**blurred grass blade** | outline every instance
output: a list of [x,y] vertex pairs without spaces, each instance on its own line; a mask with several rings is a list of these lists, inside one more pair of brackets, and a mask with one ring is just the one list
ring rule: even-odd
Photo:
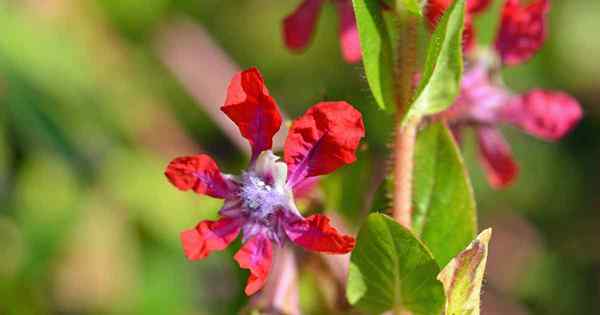
[[383,15],[382,4],[377,0],[353,0],[353,2],[360,39],[361,48],[363,57],[362,57],[366,75],[371,91],[379,107],[393,112],[395,110],[394,103],[394,72],[392,48],[390,38]]
[[453,4],[446,12],[431,37],[428,49],[424,72],[415,98],[403,120],[405,122],[414,117],[421,117],[427,115],[434,114],[444,110],[451,104],[458,95],[460,88],[460,84],[463,65],[462,54],[462,35],[464,26],[465,6],[465,0],[456,0]]
[[488,246],[492,233],[492,229],[486,229],[463,251],[456,257],[440,272],[438,279],[443,282],[447,298],[445,308],[445,314],[458,315],[480,315],[480,298],[483,278],[485,270],[488,252]]
[[442,311],[445,298],[442,285],[436,278],[439,268],[428,249],[408,230],[387,216],[375,213],[370,215],[359,233],[356,247],[352,253],[346,294],[350,303],[370,314],[378,314],[392,309],[397,310],[401,309],[410,311],[414,315],[439,315]]
[[418,135],[415,151],[414,187],[413,206],[413,231],[429,248],[440,266],[444,266],[474,238],[477,230],[476,206],[472,188],[458,147],[450,131],[443,123],[436,123],[429,126]]

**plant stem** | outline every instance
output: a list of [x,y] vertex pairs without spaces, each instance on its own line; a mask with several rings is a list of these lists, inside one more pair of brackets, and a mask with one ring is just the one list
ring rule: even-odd
[[414,163],[413,159],[414,155],[414,149],[416,133],[418,122],[417,120],[412,120],[403,126],[399,125],[396,131],[396,138],[394,146],[394,203],[393,216],[396,221],[409,229],[412,224],[412,175]]
[[397,222],[408,228],[412,226],[412,185],[413,161],[416,132],[419,123],[419,119],[413,119],[402,125],[403,118],[407,110],[413,94],[413,76],[416,70],[417,56],[417,17],[409,13],[400,16],[398,26],[399,36],[397,46],[396,75],[396,118],[397,122],[394,146],[394,194],[392,215]]

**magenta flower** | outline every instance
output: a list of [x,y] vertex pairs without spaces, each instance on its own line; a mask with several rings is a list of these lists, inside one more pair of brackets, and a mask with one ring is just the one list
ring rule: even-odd
[[523,94],[516,94],[500,83],[495,81],[490,74],[490,70],[484,63],[480,62],[469,66],[463,77],[461,85],[461,93],[454,105],[440,115],[447,119],[456,137],[460,139],[461,130],[465,127],[471,127],[475,129],[480,150],[481,160],[491,185],[496,188],[501,188],[511,184],[518,174],[518,167],[512,156],[510,148],[497,128],[498,124],[511,124],[536,137],[550,141],[558,140],[570,131],[582,117],[582,112],[577,100],[562,92],[535,89]]
[[[496,127],[501,124],[511,124],[536,137],[550,141],[558,140],[569,132],[582,117],[582,111],[578,102],[573,98],[562,92],[541,90],[537,89],[521,94],[515,93],[502,84],[499,75],[501,65],[510,66],[521,63],[532,57],[541,47],[546,36],[546,17],[549,7],[548,0],[535,0],[527,5],[522,5],[519,0],[506,0],[502,13],[501,23],[492,52],[476,53],[467,44],[466,48],[467,63],[461,85],[461,93],[453,106],[439,116],[447,119],[456,137],[460,138],[461,130],[465,127],[473,127],[476,132],[482,164],[492,187],[501,188],[509,185],[515,180],[518,173],[518,166],[513,159],[510,147]],[[467,3],[483,9],[487,1],[479,1],[483,6],[475,5],[476,0]],[[448,8],[449,0],[436,0],[444,3]],[[467,19],[472,19],[469,13]]]
[[253,150],[249,167],[238,176],[221,173],[215,161],[203,154],[177,158],[170,162],[165,173],[170,182],[179,189],[185,191],[189,190],[216,198],[224,199],[224,204],[219,213],[220,219],[216,221],[200,221],[195,228],[182,232],[181,237],[185,254],[191,260],[203,259],[213,252],[224,249],[242,232],[242,248],[233,256],[241,268],[250,269],[250,275],[244,293],[251,295],[261,289],[266,282],[271,266],[273,242],[280,246],[289,241],[309,250],[334,254],[350,253],[356,243],[353,237],[341,234],[331,226],[327,217],[319,214],[304,218],[295,205],[294,196],[314,181],[315,176],[327,174],[344,165],[356,161],[355,152],[365,132],[361,113],[345,102],[321,102],[312,107],[291,125],[285,145],[283,162],[271,151],[272,137],[280,128],[282,119],[275,101],[270,95],[258,70],[253,68],[237,74],[230,83],[225,104],[221,109],[239,128],[242,136],[248,140]]
[[[326,0],[303,0],[294,12],[287,16],[283,22],[283,33],[286,46],[291,50],[298,51],[305,49],[308,45],[314,32],[319,14],[322,6]],[[359,37],[352,5],[351,0],[329,0],[335,3],[340,19],[340,39],[342,55],[348,63],[355,63],[361,61],[361,53]]]

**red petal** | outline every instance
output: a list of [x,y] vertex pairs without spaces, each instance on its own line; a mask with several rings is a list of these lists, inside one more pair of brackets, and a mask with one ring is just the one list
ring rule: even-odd
[[243,137],[247,138],[252,148],[253,159],[262,151],[270,149],[272,145],[272,139],[275,133],[279,130],[282,120],[280,112],[274,99],[270,96],[260,72],[255,68],[251,68],[235,75],[229,85],[227,98],[225,104],[221,109],[238,127]]
[[319,177],[311,177],[301,181],[296,185],[293,188],[293,194],[295,199],[298,199],[308,197],[314,190],[318,184],[319,180]]
[[199,260],[205,258],[214,251],[224,250],[239,234],[240,228],[239,221],[229,218],[223,218],[217,221],[202,221],[193,229],[183,231],[180,235],[186,257],[191,260]]
[[296,244],[308,250],[334,254],[343,254],[351,252],[355,245],[355,239],[351,236],[340,234],[335,228],[330,225],[330,219],[323,215],[316,214],[309,217],[304,220],[297,221],[286,227],[286,233],[291,240]]
[[355,18],[354,12],[351,1],[347,0],[335,1],[340,19],[340,37],[342,54],[345,60],[350,63],[355,63],[360,61],[362,56],[358,31]]
[[165,174],[171,183],[179,189],[185,191],[192,189],[199,194],[205,194],[217,198],[224,198],[233,192],[233,188],[235,184],[229,181],[223,177],[217,165],[213,159],[207,155],[202,154],[193,156],[179,157],[171,161],[167,167]]
[[289,49],[296,50],[304,49],[306,47],[310,40],[315,28],[320,9],[324,1],[322,0],[304,0],[298,8],[291,14],[284,19],[283,26],[284,38],[286,45]]
[[510,148],[501,135],[496,129],[486,127],[482,127],[477,130],[478,139],[481,157],[481,161],[487,174],[487,176],[491,186],[495,188],[502,188],[508,186],[515,180],[518,173],[518,166],[513,159]]
[[259,234],[245,243],[235,255],[234,258],[242,268],[251,270],[245,290],[246,295],[251,295],[255,293],[263,287],[268,277],[272,261],[272,245],[270,240],[266,236]]
[[582,117],[583,113],[579,104],[573,97],[561,92],[534,90],[524,95],[518,97],[503,109],[503,119],[513,123],[532,135],[548,140],[556,140],[562,137],[573,128]]
[[507,0],[503,9],[500,29],[496,41],[495,46],[505,64],[512,65],[519,64],[533,56],[542,45],[546,37],[546,15],[549,10],[549,4],[548,0],[535,0],[527,5],[522,5],[519,0]]
[[287,164],[290,176],[287,180],[293,187],[305,178],[329,173],[346,164],[354,162],[356,158],[355,152],[365,132],[361,113],[345,102],[321,102],[312,107],[292,124],[286,140],[284,152],[284,159]]

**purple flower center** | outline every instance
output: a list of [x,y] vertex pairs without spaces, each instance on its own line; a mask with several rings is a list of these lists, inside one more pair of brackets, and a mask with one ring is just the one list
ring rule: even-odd
[[282,187],[275,187],[272,182],[265,179],[251,172],[247,172],[242,175],[242,183],[239,195],[246,213],[251,220],[260,222],[269,223],[270,219],[276,211],[282,209],[289,202],[289,198],[285,193]]

